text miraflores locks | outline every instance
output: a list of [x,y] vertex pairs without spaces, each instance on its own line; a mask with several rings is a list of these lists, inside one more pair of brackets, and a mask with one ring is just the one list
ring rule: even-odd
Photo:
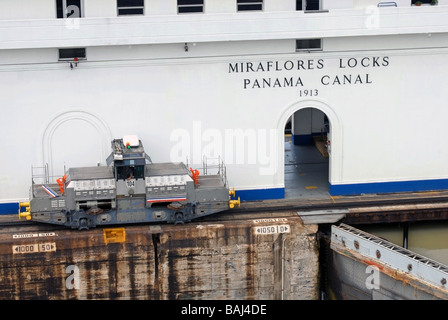
[[[248,77],[243,79],[243,89],[255,89],[270,88],[293,87],[314,86],[321,85],[328,86],[372,84],[372,79],[370,74],[362,71],[366,71],[375,68],[384,68],[389,66],[390,62],[388,56],[376,56],[372,57],[367,56],[363,57],[358,57],[338,58],[336,65],[334,59],[327,61],[323,58],[318,59],[274,61],[244,62],[228,63],[228,73],[249,74],[264,74],[261,77]],[[320,83],[306,83],[306,77],[309,72],[324,71],[331,68],[332,71],[338,71],[338,74],[326,73],[322,73],[319,78]],[[282,72],[282,75],[277,77],[271,75]],[[269,76],[265,75],[270,72]],[[340,71],[344,72],[342,75]]]

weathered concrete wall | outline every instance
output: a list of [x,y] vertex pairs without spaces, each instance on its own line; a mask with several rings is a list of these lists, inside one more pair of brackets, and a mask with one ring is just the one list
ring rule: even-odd
[[204,222],[181,225],[141,226],[131,226],[124,229],[124,237],[110,238],[100,229],[79,232],[70,230],[46,231],[34,228],[20,231],[4,230],[0,233],[0,299],[224,299],[292,299],[313,300],[319,298],[319,263],[316,225],[304,225],[298,216],[293,214],[286,216],[273,217],[267,220],[227,220],[220,222]]

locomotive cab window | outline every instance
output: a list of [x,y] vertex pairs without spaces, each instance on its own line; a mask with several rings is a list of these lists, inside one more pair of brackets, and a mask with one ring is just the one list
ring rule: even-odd
[[116,169],[116,179],[119,180],[139,179],[143,179],[144,177],[144,166],[142,165],[138,165],[134,166],[117,166]]

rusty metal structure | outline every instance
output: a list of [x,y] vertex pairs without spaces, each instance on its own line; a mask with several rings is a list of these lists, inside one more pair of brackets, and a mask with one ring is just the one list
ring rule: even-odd
[[396,245],[386,240],[342,223],[338,225],[333,225],[331,233],[332,267],[329,271],[331,280],[330,291],[333,299],[342,300],[448,300],[448,267],[440,263]]

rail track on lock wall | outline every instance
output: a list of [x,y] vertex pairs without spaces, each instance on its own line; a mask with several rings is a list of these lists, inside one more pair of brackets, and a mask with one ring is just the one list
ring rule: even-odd
[[[341,221],[347,224],[365,224],[374,223],[407,222],[429,220],[448,220],[448,191],[446,192],[432,192],[385,194],[354,196],[331,197],[319,199],[289,199],[254,201],[243,201],[239,207],[197,219],[186,223],[203,222],[218,222],[222,220],[235,220],[256,219],[297,215],[308,212],[328,212],[330,215],[332,210],[343,210],[347,213]],[[5,215],[0,217],[0,231],[9,229],[14,230],[66,230],[68,227],[49,225],[23,219],[19,220],[18,215]],[[143,224],[135,224],[117,225],[114,227],[138,225]],[[157,223],[144,223],[148,225],[157,225]]]
[[391,194],[375,194],[356,196],[351,196],[331,197],[319,199],[299,199],[255,201],[242,202],[241,207],[224,212],[220,214],[203,218],[203,220],[212,221],[218,221],[221,219],[239,219],[237,218],[246,219],[251,215],[260,213],[259,218],[270,213],[291,212],[298,214],[310,212],[328,212],[330,215],[332,210],[339,212],[343,211],[347,212],[342,222],[349,224],[387,223],[392,222],[406,222],[430,220],[448,220],[448,192],[436,192],[401,193]]

